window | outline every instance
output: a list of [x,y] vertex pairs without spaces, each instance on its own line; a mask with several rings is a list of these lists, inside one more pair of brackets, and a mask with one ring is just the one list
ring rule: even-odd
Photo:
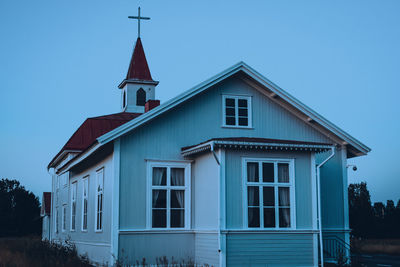
[[149,187],[148,212],[148,227],[151,228],[167,228],[165,229],[186,228],[190,226],[190,216],[189,212],[190,204],[190,165],[186,163],[160,163],[154,162],[149,164],[149,173],[148,177]]
[[59,210],[57,206],[55,209],[55,233],[58,233],[59,231]]
[[127,107],[126,106],[126,92],[127,91],[123,90],[123,97],[122,95],[123,100],[122,98],[123,104],[123,108]]
[[89,176],[87,176],[83,178],[83,180],[82,205],[82,231],[87,231],[88,219],[88,186]]
[[62,230],[63,232],[66,231],[66,220],[67,206],[65,203],[62,207]]
[[72,182],[71,193],[71,231],[75,231],[76,227],[76,207],[77,189],[77,184],[76,180],[73,184]]
[[223,95],[223,126],[228,127],[237,127],[250,128],[252,123],[251,97],[247,96],[237,96]]
[[104,191],[103,193],[104,187],[104,167],[96,172],[96,210],[95,229],[96,231],[100,231],[102,230],[103,222],[103,199]]
[[293,160],[280,159],[278,160],[267,159],[263,160],[255,159],[244,159],[244,177],[246,193],[244,201],[246,203],[245,212],[246,224],[248,228],[293,228],[295,224],[294,219],[295,215],[294,194],[294,179]]
[[137,91],[136,96],[136,105],[139,106],[145,106],[146,100],[146,93],[143,88],[141,88]]

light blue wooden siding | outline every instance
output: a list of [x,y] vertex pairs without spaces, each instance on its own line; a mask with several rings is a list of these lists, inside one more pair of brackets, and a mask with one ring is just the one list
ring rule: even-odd
[[227,229],[234,229],[247,228],[243,226],[243,200],[242,193],[244,189],[243,187],[242,168],[242,157],[257,158],[287,158],[294,159],[295,171],[295,186],[296,208],[296,228],[301,229],[312,229],[312,207],[311,160],[311,154],[308,152],[254,152],[236,150],[227,150],[226,155],[226,207]]
[[194,234],[190,233],[153,233],[149,234],[141,233],[136,233],[132,234],[121,234],[119,240],[119,258],[122,262],[124,266],[129,264],[133,264],[137,261],[141,262],[144,257],[147,263],[155,264],[157,258],[167,257],[168,261],[171,262],[173,256],[179,263],[182,259],[186,261],[190,260],[194,261]]
[[[320,172],[321,186],[322,228],[331,228],[335,229],[344,227],[346,217],[344,213],[349,211],[346,208],[344,194],[347,194],[347,173],[346,162],[343,161],[340,150],[337,150],[333,158],[330,159],[327,163],[322,166]],[[316,155],[317,163],[328,157],[330,152]]]
[[287,234],[279,233],[275,234],[261,233],[233,233],[227,235],[227,266],[231,267],[238,266],[246,266],[250,267],[263,266],[313,266],[313,238],[312,234]]
[[[139,228],[144,228],[146,224],[146,164],[145,159],[182,159],[180,152],[181,147],[197,144],[214,137],[257,137],[298,140],[320,142],[330,142],[327,138],[281,107],[248,85],[238,78],[232,78],[211,88],[207,91],[182,104],[170,111],[160,116],[149,123],[134,130],[121,138],[121,170],[120,193],[120,228],[124,229]],[[222,94],[243,94],[252,96],[253,125],[255,129],[244,129],[222,128]]]
[[218,240],[218,236],[217,233],[195,233],[195,263],[202,265],[208,264],[208,266],[219,266]]

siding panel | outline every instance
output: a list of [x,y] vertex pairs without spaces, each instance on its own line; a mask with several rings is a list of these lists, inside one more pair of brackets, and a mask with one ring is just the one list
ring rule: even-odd
[[231,233],[227,235],[227,266],[304,266],[313,266],[313,238],[312,234],[286,234],[246,233]]

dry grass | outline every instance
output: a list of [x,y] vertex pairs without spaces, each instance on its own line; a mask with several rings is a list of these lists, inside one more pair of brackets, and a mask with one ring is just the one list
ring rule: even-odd
[[355,249],[361,253],[372,254],[379,254],[396,255],[400,255],[400,239],[372,239],[360,240],[354,239],[353,241],[352,239],[352,244]]
[[75,266],[80,267],[93,267],[87,260],[79,256],[73,246],[64,246],[57,244],[46,242],[42,242],[39,238],[0,238],[0,267],[37,267],[46,266],[69,267]]

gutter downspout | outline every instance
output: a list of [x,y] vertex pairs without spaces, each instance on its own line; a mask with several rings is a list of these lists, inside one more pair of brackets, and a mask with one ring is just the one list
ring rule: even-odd
[[222,205],[221,200],[221,194],[223,189],[220,187],[222,187],[221,182],[221,165],[220,160],[217,155],[214,149],[215,144],[213,140],[210,144],[210,149],[219,167],[220,171],[219,173],[220,177],[218,184],[219,188],[218,209],[218,247],[219,263],[221,267],[225,266],[223,258],[222,243],[222,239],[221,228],[222,224],[221,219],[222,221],[221,214]]
[[316,167],[317,171],[317,187],[318,211],[318,215],[317,219],[318,221],[319,235],[320,253],[321,263],[321,267],[325,266],[324,265],[323,252],[323,245],[322,232],[321,213],[321,195],[320,190],[321,192],[320,181],[320,168],[329,160],[335,155],[335,148],[333,145],[331,148],[331,154],[321,163]]

